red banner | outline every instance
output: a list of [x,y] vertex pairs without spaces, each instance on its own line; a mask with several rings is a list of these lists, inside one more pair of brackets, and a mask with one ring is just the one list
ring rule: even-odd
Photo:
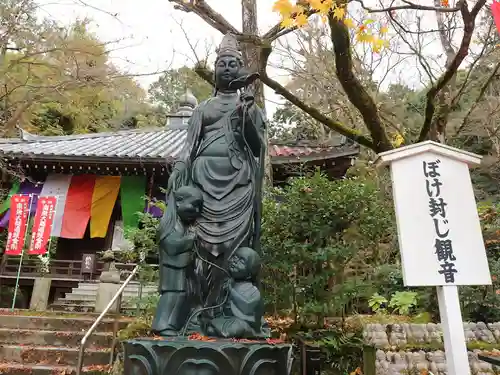
[[39,197],[37,204],[36,212],[32,229],[32,233],[30,246],[28,254],[33,255],[44,255],[48,250],[47,245],[49,241],[55,212],[56,200],[57,198],[53,196],[45,196],[43,197]]
[[498,31],[500,34],[500,3],[498,0],[494,0],[491,6],[491,10],[493,18],[495,22]]
[[27,221],[29,213],[30,196],[24,195],[13,195],[11,198],[9,227],[8,230],[7,244],[5,254],[8,255],[21,255],[23,250],[25,240]]

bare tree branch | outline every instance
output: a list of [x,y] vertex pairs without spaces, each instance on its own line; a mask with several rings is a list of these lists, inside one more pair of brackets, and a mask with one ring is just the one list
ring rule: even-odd
[[[439,105],[439,109],[435,116],[434,125],[430,130],[429,134],[431,139],[444,143],[446,142],[446,127],[449,113],[451,108],[449,98],[451,95],[451,91],[456,82],[456,74],[454,74],[445,87],[438,93],[437,97]],[[446,19],[444,14],[436,11],[436,16],[439,30],[438,34],[442,49],[443,49],[446,55],[446,69],[451,65],[456,54],[456,52],[452,44],[453,35],[452,31],[447,32],[445,25]],[[439,6],[441,0],[434,0],[435,6]]]
[[388,138],[381,120],[378,113],[377,107],[373,99],[368,93],[353,72],[350,38],[348,30],[344,23],[330,14],[328,19],[331,31],[331,37],[334,47],[337,75],[341,84],[349,99],[360,112],[373,140],[374,148],[375,152],[382,152],[392,149],[393,147]]
[[455,135],[459,135],[465,127],[471,115],[476,108],[478,104],[483,98],[487,88],[488,88],[491,83],[496,76],[500,68],[500,62],[495,65],[495,66],[492,72],[485,81],[482,86],[477,97],[469,109],[466,115],[464,116],[460,125],[457,129]]
[[475,19],[480,9],[486,4],[486,0],[478,0],[471,12],[469,10],[465,1],[462,2],[460,11],[462,15],[464,26],[464,30],[461,42],[457,52],[445,71],[434,85],[427,91],[427,102],[425,112],[425,119],[418,138],[419,142],[423,141],[428,137],[436,107],[435,102],[436,97],[441,90],[446,86],[456,73],[459,67],[468,54],[468,52],[475,26]]
[[175,8],[187,12],[192,12],[196,14],[201,18],[207,23],[219,31],[224,34],[230,32],[234,34],[241,34],[238,30],[225,19],[221,14],[217,12],[207,4],[205,0],[192,0],[188,2],[181,0],[168,0],[176,4]]
[[451,101],[451,109],[453,109],[458,103],[470,82],[470,77],[474,69],[483,56],[484,56],[489,45],[489,40],[493,39],[492,33],[494,22],[490,21],[487,33],[487,38],[483,44],[483,46],[470,65],[466,76],[463,81],[463,83]]
[[[407,39],[403,32],[408,34],[408,30],[391,14],[389,14],[392,26],[396,26],[395,29],[398,35],[417,58],[420,65],[424,71],[427,75],[431,83],[437,79],[436,78],[428,61],[423,57],[422,52],[422,47],[419,38],[417,43],[413,43]],[[418,39],[421,34],[420,25],[420,20],[418,20],[417,25],[417,31],[413,33],[416,34]]]
[[341,123],[327,117],[317,110],[316,108],[309,106],[275,80],[269,77],[267,73],[267,62],[272,51],[272,46],[267,46],[262,48],[261,53],[261,65],[259,71],[263,83],[270,87],[278,94],[282,96],[293,104],[307,113],[313,118],[335,131],[359,143],[360,144],[373,149],[375,146],[373,142],[368,138],[362,135],[359,131],[347,127]]
[[[438,103],[454,103],[445,92],[446,88],[453,80],[460,66],[467,56],[475,26],[475,17],[484,6],[487,0],[478,0],[470,12],[466,0],[458,0],[455,7],[442,7],[437,0],[434,6],[422,5],[418,2],[402,0],[403,5],[375,8],[365,6],[363,0],[350,0],[358,3],[367,11],[373,13],[387,12],[399,35],[417,58],[431,80],[431,86],[427,93],[427,100],[423,124],[419,132],[418,141],[424,140],[428,137],[432,124],[439,122],[445,127],[451,106],[442,109]],[[283,29],[280,24],[276,24],[261,36],[245,34],[237,30],[223,17],[208,6],[205,0],[185,2],[181,0],[168,0],[178,4],[177,8],[187,12],[195,13],[211,26],[223,33],[233,32],[240,41],[251,43],[260,49],[262,61],[258,67],[262,82],[296,106],[327,127],[378,152],[385,151],[393,148],[386,131],[386,126],[390,126],[400,133],[399,125],[379,113],[379,109],[360,79],[356,67],[353,63],[349,32],[345,25],[331,15],[328,18],[330,29],[330,38],[333,43],[337,76],[349,100],[358,110],[369,132],[370,137],[365,136],[359,131],[346,126],[340,121],[334,120],[313,106],[308,104],[267,74],[268,60],[272,50],[271,42],[296,29],[294,28]],[[414,34],[418,36],[437,31],[447,56],[446,69],[437,77],[438,58],[429,62],[422,57],[422,49],[429,44],[419,38],[417,41],[407,40],[406,36]],[[418,31],[409,30],[395,18],[393,12],[401,10],[431,11],[437,13],[439,27],[435,30],[423,30],[420,26],[421,16],[417,17]],[[461,27],[453,17],[447,19],[450,25],[445,25],[443,14],[453,14],[460,12],[463,23],[463,34],[459,47],[455,48],[451,43],[451,34]],[[213,86],[213,73],[205,64],[200,63],[195,66],[195,72]],[[372,71],[382,62],[373,60],[370,65]],[[436,114],[436,107],[440,110]]]
[[194,68],[195,73],[197,74],[208,83],[213,87],[215,87],[215,85],[214,72],[209,69],[203,61],[197,63]]
[[465,2],[464,0],[460,0],[455,7],[428,6],[422,5],[410,1],[404,0],[400,0],[407,5],[391,6],[383,8],[372,8],[365,6],[363,0],[352,0],[350,1],[360,3],[363,9],[370,13],[377,13],[392,12],[400,10],[412,10],[433,11],[446,13],[450,13],[459,11],[461,6]]

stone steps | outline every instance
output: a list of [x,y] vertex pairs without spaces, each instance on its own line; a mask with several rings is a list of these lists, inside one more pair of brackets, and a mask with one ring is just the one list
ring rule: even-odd
[[[19,374],[42,375],[72,375],[76,374],[76,368],[72,366],[54,365],[25,365],[19,364],[9,363],[7,364],[0,364],[0,374],[21,375]],[[106,373],[102,371],[107,368],[103,366],[101,371],[94,369],[98,366],[93,366],[91,367],[83,368],[83,372],[88,375],[101,375]]]
[[[24,346],[2,344],[0,347],[0,362],[4,362],[37,365],[35,364],[46,363],[52,365],[59,365],[76,366],[79,353],[79,348],[74,348],[51,346],[39,346],[35,345],[31,346],[23,345]],[[110,355],[110,349],[97,349],[87,348],[85,352],[85,360],[87,364],[91,363],[95,365],[105,365],[109,363]]]
[[[72,299],[59,299],[58,301],[54,302],[54,305],[78,305],[84,307],[89,307],[93,309],[96,302],[88,300]],[[125,306],[134,306],[137,304],[132,300],[122,300],[122,307]]]
[[[57,312],[80,313],[90,313],[94,312],[95,305],[93,302],[87,301],[63,300],[59,300],[50,306],[52,310]],[[123,301],[121,307],[121,312],[124,312],[134,310],[137,308],[137,304],[127,301]]]
[[[71,331],[32,330],[24,329],[15,330],[15,335],[13,335],[13,330],[8,328],[0,328],[0,345],[6,344],[15,345],[45,345],[61,347],[78,347],[86,331],[82,330],[81,332]],[[89,337],[88,342],[88,347],[111,347],[113,339],[112,332],[100,332],[94,334]]]
[[[94,296],[94,298],[97,294],[97,289],[87,289],[73,288],[72,292],[66,294],[78,295],[89,296]],[[138,291],[133,291],[125,289],[123,293],[124,296],[134,297],[138,297],[140,295]],[[157,288],[150,288],[146,289],[143,289],[141,294],[144,295],[152,294],[153,293],[157,293]]]
[[[40,330],[67,331],[69,327],[72,331],[81,332],[89,329],[94,322],[97,316],[79,317],[51,316],[31,316],[9,315],[0,315],[0,327],[15,330]],[[113,328],[114,320],[110,318],[105,318],[98,326],[98,332],[113,332]],[[124,320],[119,320],[119,329],[124,328],[128,323]]]
[[[98,290],[99,282],[80,282],[78,287],[72,289]],[[140,288],[140,284],[137,282],[130,282],[125,289],[125,291],[138,291]],[[142,290],[148,289],[152,289],[156,290],[157,286],[153,284],[149,284],[151,285],[143,285]]]
[[[52,310],[56,312],[73,313],[82,313],[84,314],[89,313],[93,313],[94,309],[94,305],[82,305],[78,303],[59,303],[51,306]],[[135,313],[138,307],[134,304],[126,305],[128,304],[122,304],[121,308],[121,312],[123,315],[130,316],[130,313]]]
[[58,300],[58,301],[54,303],[50,306],[53,311],[67,312],[72,313],[90,313],[94,311],[94,303],[68,303],[64,301]]
[[[71,300],[86,301],[90,301],[95,302],[97,293],[90,293],[79,291],[77,292],[66,293],[65,297],[61,299],[64,300]],[[123,300],[128,300],[136,298],[140,297],[138,293],[134,294],[128,293],[125,292],[122,297]],[[156,291],[156,290],[153,292],[146,292],[142,293],[142,297],[146,297],[152,294],[158,293]]]
[[[5,313],[0,312],[0,374],[33,374],[48,375],[63,374],[67,375],[76,373],[75,368],[78,359],[80,342],[87,331],[95,321],[97,315],[81,315],[83,314],[38,316],[21,315],[26,312]],[[117,322],[112,318],[105,318],[89,338],[84,358],[84,365],[88,367],[87,374],[99,374],[104,372],[94,372],[96,368],[102,369],[109,364],[113,339],[113,328],[123,329],[131,319],[118,318]]]
[[[79,312],[90,312],[94,311],[97,293],[99,286],[99,282],[86,282],[84,283],[79,283],[78,288],[72,288],[71,292],[66,294],[63,298],[58,299],[51,305],[51,309],[56,311]],[[132,310],[136,308],[135,299],[139,298],[139,292],[141,291],[141,296],[146,297],[157,293],[157,286],[153,284],[143,285],[142,291],[138,282],[128,284],[123,293],[122,300],[122,310]]]

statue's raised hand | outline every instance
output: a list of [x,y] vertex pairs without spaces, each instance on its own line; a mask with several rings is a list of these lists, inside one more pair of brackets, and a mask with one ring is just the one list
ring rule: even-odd
[[255,100],[254,94],[249,90],[245,90],[247,91],[242,92],[240,96],[240,101],[249,107],[254,104]]

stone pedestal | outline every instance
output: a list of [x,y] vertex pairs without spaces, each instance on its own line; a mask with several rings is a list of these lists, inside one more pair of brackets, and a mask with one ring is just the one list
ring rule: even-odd
[[[99,313],[103,312],[106,307],[120,288],[120,275],[119,271],[115,268],[112,262],[108,270],[102,271],[100,278],[100,283],[97,291],[95,308],[95,312]],[[121,299],[118,299],[109,311],[112,312],[118,312],[119,308],[118,303]]]
[[204,341],[190,340],[186,338],[169,338],[160,340],[144,339],[129,340],[123,343],[124,347],[124,375],[265,375],[290,375],[292,363],[292,346],[288,344],[270,344],[265,341],[240,341],[217,339],[210,341]]
[[30,309],[37,311],[44,311],[47,309],[50,292],[51,284],[51,278],[35,278],[31,299],[30,304]]

